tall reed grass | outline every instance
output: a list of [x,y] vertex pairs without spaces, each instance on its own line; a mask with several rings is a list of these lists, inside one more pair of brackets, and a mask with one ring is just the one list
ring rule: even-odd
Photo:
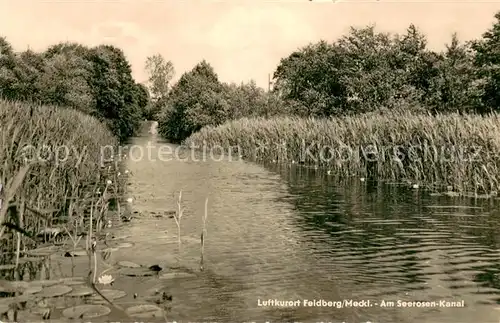
[[475,115],[445,114],[434,115],[399,111],[381,111],[381,112],[362,115],[320,119],[310,118],[287,117],[243,119],[231,121],[216,127],[207,126],[188,138],[183,144],[209,148],[219,145],[250,160],[287,163],[300,162],[328,168],[332,174],[343,176],[372,176],[382,180],[409,182],[446,187],[459,192],[495,194],[499,190],[500,170],[500,117],[497,113],[484,116]]
[[[32,238],[42,232],[73,232],[75,236],[87,231],[83,228],[89,219],[89,210],[92,205],[102,211],[107,202],[103,200],[101,192],[108,189],[107,181],[116,179],[117,163],[101,164],[101,147],[109,145],[118,147],[118,141],[103,123],[92,117],[71,109],[45,106],[0,100],[0,181],[3,185],[3,200],[2,213],[4,218],[0,224],[5,235],[0,241],[0,247],[4,250],[12,250],[14,233],[24,232],[23,249],[29,246],[31,240],[25,236]],[[125,184],[107,193],[106,199],[119,198],[123,195]],[[17,211],[21,206],[24,211],[21,224]],[[4,183],[12,183],[14,179],[19,180],[15,188]],[[16,232],[7,232],[6,227],[14,228]],[[59,231],[49,231],[53,227],[60,228]],[[55,159],[55,152],[59,152],[59,160]],[[101,205],[97,206],[96,201],[101,201]],[[103,222],[98,215],[96,219]],[[7,195],[10,201],[4,200]],[[18,234],[17,241],[21,240]]]

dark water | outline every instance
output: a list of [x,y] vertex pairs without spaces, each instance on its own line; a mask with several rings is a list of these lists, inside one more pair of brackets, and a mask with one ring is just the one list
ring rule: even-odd
[[[134,210],[143,214],[175,209],[178,190],[183,190],[185,216],[181,221],[183,242],[181,264],[197,270],[199,258],[199,242],[205,197],[210,198],[205,251],[206,270],[195,279],[174,280],[162,284],[174,297],[169,320],[236,322],[248,321],[355,322],[497,322],[499,318],[500,282],[498,275],[500,267],[498,206],[490,201],[464,201],[432,196],[425,192],[399,186],[368,183],[355,179],[341,185],[323,170],[314,170],[297,167],[264,166],[240,161],[200,161],[158,160],[158,147],[175,147],[152,140],[149,159],[143,150],[143,159],[136,153],[128,165],[133,174],[130,189]],[[167,264],[174,261],[176,227],[174,219],[145,217],[119,229],[118,233],[129,237],[134,247],[117,251],[117,259],[149,264]],[[465,308],[435,307],[412,308],[382,307],[382,301],[464,301]],[[328,301],[371,300],[369,307],[307,307],[302,305],[303,299]],[[261,306],[271,299],[286,301],[301,301],[298,307]],[[157,287],[158,281],[147,280],[130,287],[139,291]],[[152,138],[135,139],[134,144],[144,148]]]

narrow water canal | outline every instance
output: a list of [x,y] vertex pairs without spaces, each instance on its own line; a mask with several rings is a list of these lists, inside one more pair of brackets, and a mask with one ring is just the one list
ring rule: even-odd
[[[183,265],[198,270],[199,242],[205,198],[209,198],[205,257],[207,270],[197,278],[169,281],[167,288],[174,298],[169,319],[180,321],[237,321],[368,322],[497,322],[500,312],[496,309],[500,291],[499,270],[499,211],[491,202],[459,201],[393,185],[375,185],[354,180],[341,186],[323,171],[296,167],[274,168],[241,161],[181,160],[177,158],[161,161],[158,155],[160,147],[176,148],[156,140],[156,134],[135,138],[132,144],[144,148],[132,150],[129,167],[133,174],[129,188],[134,210],[141,215],[175,210],[178,191],[183,190],[183,205],[187,208],[181,223],[184,240],[181,261]],[[144,216],[121,228],[120,234],[129,236],[134,247],[121,250],[119,256],[135,262],[167,264],[174,261],[175,239],[168,238],[177,231],[174,219]],[[307,307],[302,304],[305,299],[327,301],[370,300],[369,307]],[[412,308],[397,308],[398,302],[435,301],[436,307]],[[300,300],[300,306],[263,306],[270,300],[291,301]],[[440,300],[465,303],[465,308],[443,307]],[[383,301],[394,302],[395,307],[383,307]],[[181,152],[181,157],[190,157],[191,152]],[[152,286],[134,286],[138,290]]]

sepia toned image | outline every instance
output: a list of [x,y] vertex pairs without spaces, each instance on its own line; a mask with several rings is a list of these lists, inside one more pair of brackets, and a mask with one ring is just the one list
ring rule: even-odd
[[0,322],[199,322],[500,323],[500,1],[295,0],[145,1],[141,0],[85,1],[0,0]]

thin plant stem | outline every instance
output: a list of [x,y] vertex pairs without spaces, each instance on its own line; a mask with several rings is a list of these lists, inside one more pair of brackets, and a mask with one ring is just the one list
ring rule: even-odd
[[179,193],[179,197],[177,203],[178,208],[177,213],[174,217],[174,219],[176,222],[177,227],[178,245],[178,250],[179,256],[181,253],[181,221],[184,210],[184,208],[182,206],[182,189]]
[[202,218],[203,227],[202,228],[202,232],[200,238],[201,249],[200,264],[200,271],[204,271],[204,248],[205,244],[206,226],[206,222],[208,215],[208,196],[205,201],[205,204],[204,215]]

